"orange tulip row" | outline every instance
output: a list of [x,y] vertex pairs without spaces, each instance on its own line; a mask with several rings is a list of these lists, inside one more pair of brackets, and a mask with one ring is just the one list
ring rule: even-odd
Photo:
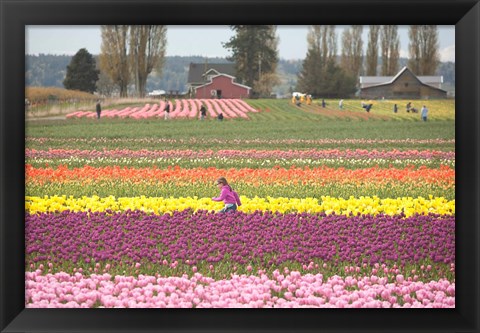
[[140,168],[134,168],[114,166],[98,167],[87,166],[70,169],[65,166],[41,168],[37,168],[26,164],[26,182],[40,184],[48,182],[94,182],[100,180],[104,180],[140,182],[161,182],[196,183],[212,182],[220,176],[224,176],[232,182],[242,182],[254,185],[259,184],[283,184],[287,185],[300,184],[315,184],[320,185],[334,182],[340,184],[345,183],[364,184],[386,184],[394,182],[422,184],[429,184],[453,187],[455,183],[455,172],[454,168],[443,166],[439,168],[428,168],[424,166],[400,168],[401,169],[373,167],[360,169],[349,169],[325,167],[311,168],[307,167],[303,168],[293,167],[288,169],[279,167],[264,169],[241,168],[237,169],[220,169],[213,167],[203,168],[199,167],[186,169],[178,167],[163,169],[154,167]]

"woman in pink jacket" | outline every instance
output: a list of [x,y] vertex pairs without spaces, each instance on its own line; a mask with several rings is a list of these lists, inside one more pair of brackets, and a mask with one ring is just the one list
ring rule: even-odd
[[212,198],[213,201],[222,201],[225,203],[225,207],[218,212],[233,212],[237,210],[237,207],[241,205],[241,202],[237,192],[233,190],[224,177],[220,177],[222,178],[217,179],[216,183],[218,187],[221,191],[220,196]]

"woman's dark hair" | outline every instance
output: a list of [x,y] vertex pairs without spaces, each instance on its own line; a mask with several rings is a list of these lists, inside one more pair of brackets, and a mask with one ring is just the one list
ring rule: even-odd
[[227,178],[221,177],[217,179],[217,184],[229,185],[228,184],[228,183],[226,179]]
[[228,183],[226,179],[227,178],[221,177],[217,179],[217,184],[222,184],[224,186],[228,186],[231,192],[232,190],[233,192],[233,188]]

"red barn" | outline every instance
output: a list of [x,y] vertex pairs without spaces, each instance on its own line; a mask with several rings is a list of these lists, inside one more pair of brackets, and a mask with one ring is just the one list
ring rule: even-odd
[[236,71],[234,63],[214,63],[210,64],[190,63],[187,83],[189,96],[192,98],[248,98],[252,88],[236,82]]
[[210,82],[202,85],[197,86],[193,89],[195,90],[194,95],[197,98],[248,98],[250,94],[251,87],[246,86],[235,82],[235,77],[225,74],[220,73],[220,74],[208,76]]

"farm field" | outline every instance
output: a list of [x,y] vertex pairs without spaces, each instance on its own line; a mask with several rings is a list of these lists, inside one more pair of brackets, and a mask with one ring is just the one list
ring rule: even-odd
[[[223,121],[214,120],[216,105],[210,101],[213,110],[203,122],[198,119],[198,111],[177,109],[179,116],[164,121],[158,107],[141,103],[128,109],[137,117],[105,116],[98,120],[82,112],[63,120],[37,120],[26,123],[25,169],[26,307],[104,307],[177,308],[232,307],[285,307],[382,308],[455,307],[455,101],[411,101],[414,106],[425,103],[430,110],[428,122],[423,122],[418,114],[407,114],[404,109],[405,101],[377,101],[369,113],[362,109],[359,100],[344,100],[344,110],[338,109],[338,100],[326,100],[328,107],[322,108],[315,99],[311,105],[294,106],[289,100],[260,100],[218,103],[219,108],[244,104],[242,113],[233,113]],[[234,213],[218,213],[224,203],[211,200],[220,193],[214,181],[223,175],[240,195],[242,204]],[[392,110],[395,102],[400,106],[397,115]]]

